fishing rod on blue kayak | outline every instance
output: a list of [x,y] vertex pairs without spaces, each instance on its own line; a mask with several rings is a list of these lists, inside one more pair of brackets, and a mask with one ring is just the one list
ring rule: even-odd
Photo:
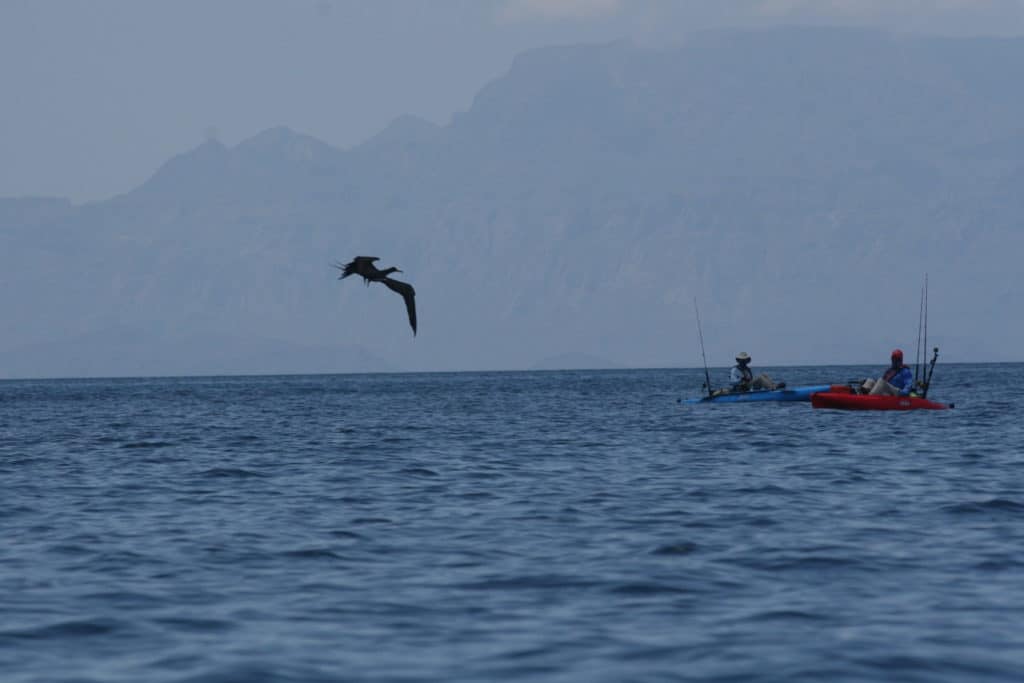
[[705,374],[705,387],[708,393],[708,397],[712,398],[712,391],[708,367],[706,359],[704,343],[700,318],[699,314],[699,310],[696,297],[694,297],[694,303],[698,330],[701,348]]

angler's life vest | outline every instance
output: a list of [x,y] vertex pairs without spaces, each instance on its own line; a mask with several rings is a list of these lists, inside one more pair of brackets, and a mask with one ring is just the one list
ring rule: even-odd
[[745,383],[749,383],[753,380],[753,375],[751,370],[749,366],[740,364],[737,364],[736,368],[739,370],[742,376],[742,381]]
[[911,371],[905,364],[897,369],[889,368],[881,378],[896,387],[903,393],[909,391],[913,382],[913,376]]

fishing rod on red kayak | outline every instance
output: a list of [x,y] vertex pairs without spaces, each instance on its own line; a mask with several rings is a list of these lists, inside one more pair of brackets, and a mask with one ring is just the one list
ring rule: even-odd
[[704,343],[698,306],[696,297],[694,297],[694,304],[695,308],[697,325],[698,329],[703,361],[705,373],[705,387],[708,393],[708,397],[712,398],[712,391],[708,367],[706,359]]
[[934,372],[934,368],[939,354],[939,349],[937,346],[933,348],[933,356],[926,374],[927,376],[924,380],[922,388],[921,398],[927,398],[927,393],[929,389],[932,376]]
[[[924,353],[927,354],[928,342],[928,275],[926,272],[925,276],[923,292],[923,345]],[[921,379],[923,392],[921,396],[926,396],[927,394],[930,377],[923,366]],[[930,371],[933,372],[938,353],[938,347],[934,347],[934,357],[931,362]]]
[[[933,347],[933,356],[927,368],[922,368],[922,373],[920,385],[922,390],[921,397],[926,399],[939,353],[939,346]],[[928,276],[926,272],[923,293],[923,300],[922,304],[923,314],[923,335],[925,354],[928,346],[927,340],[928,332]]]
[[923,316],[923,345],[924,353],[927,354],[928,342],[928,297],[929,293],[928,289],[928,273],[925,274],[924,291]]
[[918,385],[921,379],[922,365],[923,360],[922,355],[922,333],[924,314],[925,288],[924,285],[921,290],[919,309],[919,321],[917,343],[917,348],[915,356],[914,380],[914,386]]

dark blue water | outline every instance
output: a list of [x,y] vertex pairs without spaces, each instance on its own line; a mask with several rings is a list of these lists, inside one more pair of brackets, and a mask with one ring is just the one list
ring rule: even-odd
[[[661,681],[1010,681],[1024,672],[1024,365],[938,366],[932,394],[957,403],[955,411],[900,413],[815,412],[807,403],[680,407],[675,399],[699,393],[701,370],[0,382],[0,680],[5,681]],[[775,369],[791,385],[864,376],[868,368]]]

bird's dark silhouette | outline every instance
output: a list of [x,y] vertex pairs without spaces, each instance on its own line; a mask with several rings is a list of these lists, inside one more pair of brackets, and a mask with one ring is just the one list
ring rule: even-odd
[[368,286],[370,282],[381,282],[391,290],[401,295],[404,300],[410,325],[415,337],[417,330],[417,320],[415,306],[415,290],[410,284],[387,277],[393,272],[403,272],[395,266],[381,270],[373,264],[379,257],[357,256],[350,262],[346,264],[336,263],[332,265],[342,271],[339,280],[354,274],[363,277],[364,283]]
[[339,279],[343,279],[354,274],[359,275],[364,278],[364,282],[367,286],[372,281],[381,281],[393,272],[403,272],[397,268],[393,267],[382,270],[375,267],[374,262],[379,260],[379,257],[357,256],[352,261],[347,264],[336,263],[332,265],[342,271],[342,273]]

